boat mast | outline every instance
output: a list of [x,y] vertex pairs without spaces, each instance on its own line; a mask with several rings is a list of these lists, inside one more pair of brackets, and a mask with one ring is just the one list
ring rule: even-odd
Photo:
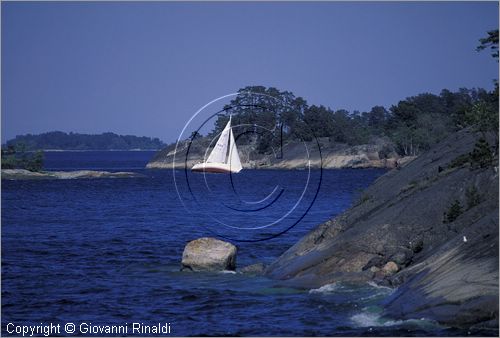
[[229,130],[230,136],[228,138],[228,145],[225,158],[225,163],[227,163],[229,162],[229,158],[231,150],[231,137],[230,137],[232,133],[232,126],[231,122],[232,118],[232,114],[230,112],[229,126]]

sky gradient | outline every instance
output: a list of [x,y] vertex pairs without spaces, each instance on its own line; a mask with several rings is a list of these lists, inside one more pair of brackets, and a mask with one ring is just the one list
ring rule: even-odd
[[209,101],[248,85],[274,86],[281,90],[288,90],[314,104],[340,109],[365,111],[376,105],[390,106],[407,97],[424,92],[439,93],[444,87],[454,91],[461,87],[493,89],[493,79],[498,77],[498,64],[487,51],[476,52],[478,41],[489,30],[498,29],[498,2],[454,3],[328,3],[259,3],[195,3],[191,2],[109,3],[14,3],[2,2],[2,73],[1,78],[2,142],[19,134],[44,132],[56,130],[89,133],[111,132],[157,137],[167,142],[175,141],[185,123],[193,113]]

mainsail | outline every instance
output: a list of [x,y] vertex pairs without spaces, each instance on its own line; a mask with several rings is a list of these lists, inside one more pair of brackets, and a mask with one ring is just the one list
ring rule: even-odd
[[214,172],[219,173],[229,173],[227,172],[237,173],[242,170],[242,166],[231,127],[231,117],[221,134],[216,144],[207,159],[206,162],[197,164],[193,166],[192,171]]
[[231,121],[230,120],[222,132],[221,135],[206,161],[208,163],[227,163],[227,157],[228,143],[230,138],[230,134],[232,135],[231,131],[231,127],[230,125]]

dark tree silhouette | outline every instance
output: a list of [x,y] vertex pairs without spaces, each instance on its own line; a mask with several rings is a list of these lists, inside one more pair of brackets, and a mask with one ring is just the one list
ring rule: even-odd
[[477,47],[477,51],[480,51],[485,49],[490,48],[492,52],[492,56],[498,61],[499,53],[498,49],[499,39],[499,31],[498,29],[487,32],[489,37],[482,38],[479,40],[481,44]]

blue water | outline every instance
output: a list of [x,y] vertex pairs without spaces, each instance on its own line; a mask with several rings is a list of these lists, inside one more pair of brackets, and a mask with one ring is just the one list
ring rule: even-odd
[[411,335],[464,334],[428,323],[412,322],[396,322],[380,316],[379,302],[393,291],[373,286],[330,285],[319,290],[299,290],[280,287],[278,281],[237,273],[196,273],[179,271],[183,248],[187,242],[201,236],[218,236],[229,239],[238,246],[237,267],[259,262],[270,263],[316,225],[348,208],[364,188],[382,174],[383,170],[276,171],[244,171],[238,175],[194,175],[179,171],[143,169],[154,152],[51,152],[46,154],[46,170],[90,169],[139,172],[144,178],[18,181],[2,180],[2,334],[7,335],[6,324],[24,325],[76,323],[77,327],[82,323],[97,325],[129,325],[128,335],[132,335],[130,323],[139,322],[150,325],[170,322],[172,336],[207,335],[298,336],[305,335]]

